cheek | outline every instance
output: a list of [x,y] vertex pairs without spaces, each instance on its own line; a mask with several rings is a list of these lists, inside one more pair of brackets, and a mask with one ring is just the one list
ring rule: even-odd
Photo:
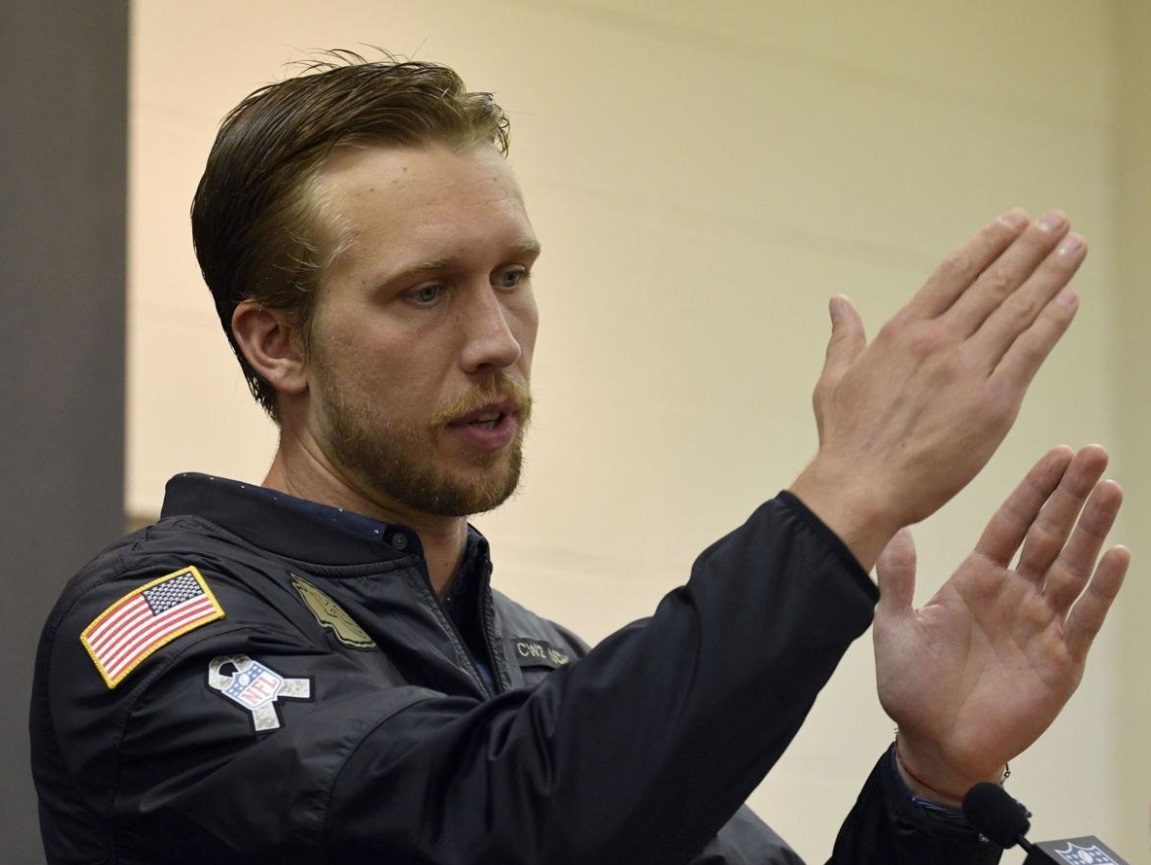
[[349,306],[340,308],[323,320],[317,334],[323,341],[322,354],[330,360],[329,366],[336,371],[351,385],[370,381],[377,385],[389,380],[402,381],[406,372],[410,372],[419,366],[421,340],[370,306]]
[[373,339],[364,328],[344,328],[327,335],[330,340],[318,354],[313,354],[313,370],[320,386],[340,393],[345,400],[362,405],[372,405],[391,413],[397,408],[418,398],[430,389],[417,352]]

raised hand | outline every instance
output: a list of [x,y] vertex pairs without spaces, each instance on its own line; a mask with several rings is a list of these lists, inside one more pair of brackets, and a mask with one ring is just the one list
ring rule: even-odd
[[818,454],[791,489],[841,537],[867,570],[896,530],[925,518],[949,500],[981,470],[1013,424],[1029,382],[1075,316],[1078,300],[1067,285],[1086,255],[1086,246],[1061,213],[1051,213],[1032,224],[1021,211],[1012,211],[991,222],[944,262],[906,306],[868,344],[859,314],[845,297],[832,300],[833,331],[824,369],[813,396],[821,443]]
[[[909,773],[929,785],[925,795],[958,800],[976,781],[999,778],[1004,764],[1027,748],[1046,730],[1080,683],[1089,648],[1122,584],[1130,556],[1123,546],[1100,552],[1121,504],[1122,492],[1114,481],[1100,481],[1108,459],[1102,447],[1088,446],[1076,453],[1065,447],[1048,452],[996,512],[972,552],[930,602],[916,610],[912,605],[915,580],[914,548],[908,532],[900,532],[883,552],[877,566],[881,596],[874,627],[878,693],[884,709],[898,725],[900,753]],[[1022,545],[1017,565],[1010,565]]]

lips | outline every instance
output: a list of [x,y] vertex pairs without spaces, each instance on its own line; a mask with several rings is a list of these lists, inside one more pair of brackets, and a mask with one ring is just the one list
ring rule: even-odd
[[481,415],[472,420],[468,421],[469,424],[483,428],[490,429],[496,426],[497,424],[505,415],[499,412],[494,412]]
[[522,409],[514,399],[506,399],[497,402],[493,402],[454,418],[449,421],[447,427],[473,426],[482,429],[493,429],[500,425],[505,419],[518,415]]
[[482,406],[452,417],[445,425],[446,431],[465,445],[477,451],[490,453],[503,450],[515,441],[521,424],[520,419],[524,411],[520,403],[513,399],[508,398],[487,403]]

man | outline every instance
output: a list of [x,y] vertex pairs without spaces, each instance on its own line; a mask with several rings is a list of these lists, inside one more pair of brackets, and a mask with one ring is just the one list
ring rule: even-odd
[[880,758],[836,840],[833,863],[986,863],[999,851],[968,828],[956,806],[973,783],[1003,780],[1007,763],[1047,728],[1077,685],[1090,643],[1115,598],[1129,555],[1121,547],[1099,554],[1120,502],[1119,488],[1101,480],[1107,454],[1097,447],[1052,449],[993,518],[974,552],[927,607],[913,611],[914,554],[902,527],[923,519],[981,470],[1014,420],[1027,384],[1069,324],[1078,303],[1067,284],[1086,253],[1062,214],[1035,221],[1014,210],[985,227],[938,271],[870,345],[854,308],[843,297],[832,301],[833,333],[816,395],[820,453],[790,488],[705,552],[650,619],[619,631],[589,651],[569,632],[526,611],[490,588],[488,547],[466,518],[500,504],[516,488],[537,322],[532,264],[540,253],[504,152],[508,122],[488,95],[468,93],[444,66],[354,62],[319,69],[254,93],[224,120],[193,205],[194,242],[224,327],[256,397],[279,424],[281,443],[262,488],[199,475],[178,476],[169,485],[161,522],[119,542],[74,577],[46,626],[38,658],[32,718],[35,771],[49,862],[793,863],[800,860],[742,804],[786,747],[849,643],[870,625],[878,593],[866,573],[878,561],[882,591],[875,624],[880,698],[899,729],[895,747]]

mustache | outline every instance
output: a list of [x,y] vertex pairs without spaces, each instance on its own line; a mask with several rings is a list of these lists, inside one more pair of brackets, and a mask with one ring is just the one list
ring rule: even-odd
[[510,401],[515,404],[522,427],[526,426],[531,416],[532,397],[526,384],[503,371],[499,371],[469,391],[439,408],[431,422],[432,428],[441,428],[459,418],[478,411],[494,403]]

